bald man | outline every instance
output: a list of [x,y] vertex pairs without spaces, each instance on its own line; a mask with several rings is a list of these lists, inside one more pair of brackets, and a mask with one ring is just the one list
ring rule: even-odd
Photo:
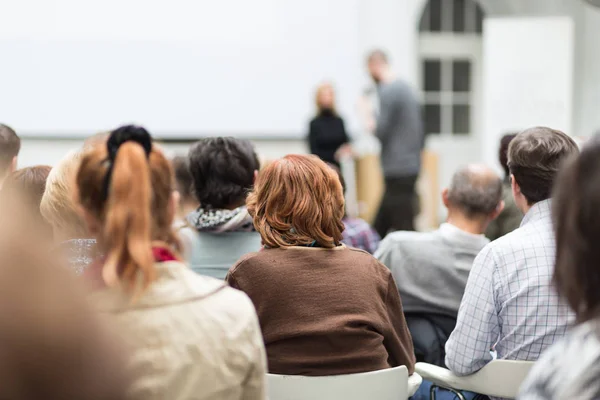
[[469,165],[459,169],[453,176],[450,187],[443,191],[442,200],[448,211],[447,220],[434,232],[416,232],[400,231],[389,234],[381,243],[375,256],[391,270],[399,289],[405,312],[440,314],[456,318],[472,263],[479,252],[489,241],[483,234],[490,222],[496,218],[503,208],[502,193],[502,180],[494,171],[484,165]]
[[390,234],[382,241],[375,256],[391,270],[400,293],[408,326],[413,338],[417,360],[444,366],[445,343],[455,326],[458,311],[472,265],[477,255],[489,242],[484,233],[489,223],[497,217],[504,207],[502,199],[503,186],[501,178],[490,168],[480,165],[468,165],[460,169],[454,174],[450,187],[442,191],[443,202],[448,211],[447,221],[440,226],[438,230],[431,232],[398,231]]

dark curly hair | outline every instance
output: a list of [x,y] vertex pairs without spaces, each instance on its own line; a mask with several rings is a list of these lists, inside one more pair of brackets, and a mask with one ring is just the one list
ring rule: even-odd
[[245,202],[246,196],[252,188],[254,180],[254,172],[259,169],[259,161],[251,142],[247,140],[236,139],[231,137],[204,138],[192,146],[189,152],[189,169],[193,179],[193,192],[203,208],[212,208],[216,209],[229,208]]

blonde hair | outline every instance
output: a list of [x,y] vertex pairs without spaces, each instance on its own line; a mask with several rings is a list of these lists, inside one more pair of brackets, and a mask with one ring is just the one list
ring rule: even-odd
[[319,112],[323,111],[323,107],[320,102],[320,98],[322,94],[322,92],[326,90],[330,90],[332,94],[333,100],[332,99],[331,111],[335,114],[337,114],[335,103],[335,92],[334,88],[332,84],[328,82],[324,82],[317,87],[315,94],[315,104],[318,112]]
[[281,159],[274,161],[264,168],[258,176],[253,190],[247,198],[248,211],[253,216],[255,228],[260,234],[264,244],[272,248],[279,247],[317,245],[326,248],[333,248],[340,244],[344,227],[342,220],[345,212],[343,190],[336,172],[316,156],[300,155],[289,155]]
[[[172,226],[175,210],[170,209],[171,196],[175,186],[174,174],[171,165],[162,152],[150,142],[151,138],[144,128],[127,126],[114,131],[107,145],[99,144],[84,154],[76,178],[79,203],[88,212],[101,222],[100,241],[103,245],[106,256],[103,272],[104,281],[111,287],[121,281],[135,298],[157,278],[152,250],[154,243],[159,243],[179,253],[180,245]],[[121,142],[110,150],[115,153],[109,154],[108,146],[113,146],[112,139],[118,135],[137,138],[141,135],[147,147],[132,139]],[[138,276],[141,272],[142,286],[138,286]]]
[[45,220],[55,229],[62,230],[69,238],[86,238],[88,234],[85,224],[78,212],[74,197],[75,189],[75,176],[83,155],[82,151],[73,151],[68,154],[51,170],[46,181],[46,185],[40,206],[41,213]]

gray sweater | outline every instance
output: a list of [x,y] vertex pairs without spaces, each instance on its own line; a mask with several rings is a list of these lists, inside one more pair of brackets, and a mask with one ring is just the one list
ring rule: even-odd
[[380,110],[377,120],[376,135],[381,143],[381,158],[383,171],[385,178],[392,178],[419,175],[421,160],[421,153],[424,143],[424,137],[420,105],[410,87],[399,79],[392,82],[379,85],[378,90],[380,105]]
[[474,259],[483,247],[490,241],[482,235],[477,235],[466,232],[448,223],[443,223],[438,230],[431,232],[410,232],[400,231],[389,234],[381,243],[374,256],[390,269],[398,287],[405,312],[434,313],[456,317]]

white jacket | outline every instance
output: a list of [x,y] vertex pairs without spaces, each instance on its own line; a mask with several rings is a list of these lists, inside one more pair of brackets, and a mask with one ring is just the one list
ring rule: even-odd
[[158,278],[133,305],[129,296],[119,289],[106,289],[93,295],[92,300],[115,328],[118,334],[130,348],[130,367],[136,378],[132,385],[129,398],[143,400],[265,399],[265,389],[266,361],[263,340],[255,310],[249,298],[243,293],[229,287],[221,281],[195,274],[184,264],[177,262],[156,263]]

